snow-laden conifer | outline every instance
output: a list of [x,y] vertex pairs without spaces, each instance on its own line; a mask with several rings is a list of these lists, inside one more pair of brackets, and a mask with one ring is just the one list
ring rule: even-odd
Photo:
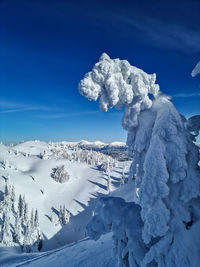
[[59,166],[57,166],[53,171],[51,175],[52,177],[55,181],[60,183],[64,183],[68,181],[70,177],[68,173],[65,169],[65,166],[63,165]]
[[21,219],[19,215],[19,212],[17,212],[17,214],[15,218],[15,222],[14,235],[14,242],[19,243],[17,244],[22,245],[22,230],[21,223]]
[[23,208],[23,203],[22,196],[20,193],[18,200],[18,207],[19,217],[22,217],[23,213],[24,213]]
[[26,229],[23,242],[23,251],[27,253],[30,253],[32,250],[32,248],[31,248],[33,244],[33,242],[31,234],[32,230],[30,226],[30,221],[28,221],[26,228]]
[[13,184],[11,188],[11,193],[10,197],[11,203],[12,211],[15,212],[15,200],[16,202],[15,188]]
[[60,205],[59,216],[58,214],[60,224],[63,225],[67,224],[69,222],[70,216],[69,212],[67,211],[65,205],[61,206],[63,205]]
[[9,212],[7,209],[3,214],[3,221],[1,233],[1,241],[3,244],[7,246],[11,246],[13,242],[12,234],[11,232],[10,221],[10,217]]
[[[101,57],[98,63],[96,63],[91,72],[87,73],[79,85],[79,92],[90,100],[96,100],[100,97],[100,106],[101,110],[106,111],[110,108],[115,107],[118,109],[125,106],[125,110],[122,122],[124,129],[128,131],[127,144],[129,149],[129,153],[134,155],[133,161],[130,170],[130,177],[135,177],[135,202],[141,206],[141,217],[144,224],[141,232],[144,248],[145,256],[139,260],[138,266],[145,267],[149,266],[168,267],[195,267],[200,260],[200,255],[197,248],[200,247],[200,231],[196,229],[200,228],[200,212],[198,208],[200,204],[200,173],[198,165],[199,157],[198,149],[193,142],[195,136],[191,134],[185,118],[180,115],[167,96],[163,95],[159,90],[159,86],[155,83],[156,79],[156,74],[150,75],[139,69],[129,64],[126,60],[112,59],[104,53]],[[119,227],[125,227],[122,220]],[[134,266],[132,261],[128,261],[130,266]],[[134,242],[128,245],[133,246]],[[130,223],[130,232],[132,227]]]
[[27,224],[28,218],[28,204],[26,201],[24,205],[23,215],[23,219],[22,220],[25,225]]
[[39,229],[39,218],[38,211],[36,208],[34,219],[34,227],[37,229]]

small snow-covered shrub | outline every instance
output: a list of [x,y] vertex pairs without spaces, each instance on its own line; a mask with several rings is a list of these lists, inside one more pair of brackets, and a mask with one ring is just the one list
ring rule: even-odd
[[109,168],[107,162],[104,162],[96,167],[98,167],[98,170],[106,172],[108,169]]
[[60,183],[64,183],[68,181],[70,177],[69,173],[66,171],[64,165],[60,165],[62,166],[56,166],[58,167],[54,168],[52,173],[51,176],[55,181]]

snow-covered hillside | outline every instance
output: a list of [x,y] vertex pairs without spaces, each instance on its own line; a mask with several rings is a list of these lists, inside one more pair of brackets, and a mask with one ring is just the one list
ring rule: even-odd
[[[28,217],[30,218],[32,209],[37,209],[39,216],[39,226],[43,236],[42,252],[51,249],[85,238],[85,227],[92,215],[97,198],[101,195],[108,194],[108,175],[106,171],[101,170],[102,163],[110,165],[110,192],[120,186],[122,175],[125,169],[128,170],[129,166],[129,162],[118,162],[110,157],[99,152],[83,150],[74,144],[60,143],[47,143],[39,141],[28,141],[11,147],[2,145],[0,147],[0,177],[1,181],[0,186],[2,201],[4,197],[5,186],[7,182],[7,177],[9,177],[9,184],[14,186],[16,196],[15,213],[10,216],[10,222],[13,228],[15,224],[14,220],[17,207],[17,201],[20,194],[25,196],[25,199],[28,204]],[[69,176],[69,180],[64,183],[58,183],[52,177],[53,169],[63,165]],[[63,225],[59,222],[59,215],[60,205],[65,207],[69,218],[69,222]],[[17,248],[17,244],[13,242],[12,246]],[[6,246],[1,243],[1,247]]]
[[[85,238],[79,241],[59,247],[59,248],[45,252],[24,254],[16,254],[16,252],[9,251],[5,248],[1,250],[1,255],[0,266],[6,267],[23,266],[34,266],[51,267],[58,266],[58,261],[60,267],[94,267],[92,266],[100,267],[104,266],[111,267],[116,266],[117,262],[115,257],[113,257],[113,245],[112,234],[110,233],[103,236],[98,240],[94,241],[88,238]],[[129,181],[129,182],[112,192],[111,195],[116,197],[120,197],[124,199],[129,202],[133,200],[134,182]]]

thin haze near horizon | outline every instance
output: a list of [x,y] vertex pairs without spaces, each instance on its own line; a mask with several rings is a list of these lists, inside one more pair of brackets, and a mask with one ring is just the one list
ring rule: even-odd
[[112,58],[127,59],[131,64],[141,68],[148,73],[155,73],[162,92],[171,96],[174,103],[179,111],[187,117],[200,113],[200,75],[192,79],[191,71],[200,59],[200,19],[199,15],[200,1],[129,1],[125,0],[109,1],[70,1],[8,1],[0,1],[0,117],[1,121],[0,134],[0,140],[4,142],[17,142],[21,140],[39,139],[49,141],[57,141],[61,140],[76,141],[83,139],[91,141],[98,140],[106,142],[126,140],[126,133],[122,128],[120,123],[123,111],[110,110],[107,114],[99,111],[98,102],[90,102],[80,95],[78,91],[78,83],[97,61],[101,54],[105,52]]

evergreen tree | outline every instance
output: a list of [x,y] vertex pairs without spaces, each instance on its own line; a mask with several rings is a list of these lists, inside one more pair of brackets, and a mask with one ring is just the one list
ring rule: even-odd
[[20,245],[21,245],[22,239],[22,232],[21,223],[21,219],[19,215],[19,212],[17,212],[17,214],[15,218],[15,222],[14,235],[14,241]]
[[[122,250],[118,248],[118,258],[120,267],[125,256],[127,266],[138,266],[145,267],[149,266],[168,267],[195,267],[200,261],[200,255],[198,249],[200,245],[200,231],[195,227],[200,225],[200,184],[199,153],[198,148],[193,142],[200,128],[198,116],[191,119],[192,125],[181,115],[180,115],[167,96],[163,95],[156,83],[156,74],[149,75],[142,70],[130,65],[128,61],[117,59],[112,60],[109,56],[104,53],[94,67],[79,84],[79,92],[90,100],[96,100],[100,97],[100,107],[104,112],[113,107],[120,108],[126,106],[122,121],[123,128],[128,131],[127,143],[130,155],[135,155],[130,169],[130,177],[135,176],[134,187],[134,200],[141,208],[141,218],[143,223],[141,235],[136,238],[134,242],[127,242]],[[122,225],[126,222],[121,220],[119,231],[127,231],[127,241],[133,240],[131,236],[133,225]],[[144,251],[140,259],[133,249],[135,243],[140,240],[137,245]],[[104,222],[104,211],[98,213]],[[195,130],[195,135],[191,134],[192,130]],[[116,243],[120,244],[120,236]],[[108,219],[108,225],[112,225]],[[128,202],[124,205],[128,207]],[[115,202],[112,199],[111,204]],[[128,208],[126,211],[128,216]]]
[[57,182],[62,183],[64,183],[68,181],[70,177],[67,171],[65,171],[65,169],[64,165],[60,165],[62,166],[57,166],[53,171],[51,175],[53,179]]
[[64,225],[68,223],[69,221],[69,214],[66,210],[65,205],[63,206],[62,217],[62,224],[64,224]]
[[34,212],[32,208],[31,212],[31,216],[30,223],[31,229],[35,227],[34,218]]
[[7,174],[5,186],[5,195],[6,197],[10,195],[11,193],[10,180],[10,176],[11,175]]
[[11,211],[11,204],[12,206],[11,199],[11,189],[9,181],[9,175],[8,175],[6,180],[5,187],[4,198],[3,205],[3,209],[5,209],[9,211],[10,209]]
[[18,207],[19,217],[21,218],[23,214],[23,203],[21,193],[19,196],[18,203]]
[[63,209],[61,205],[60,206],[59,214],[58,218],[59,216],[59,221],[62,226],[63,222]]
[[32,244],[33,240],[32,242],[31,229],[29,220],[26,227],[25,235],[24,236],[23,247],[23,251],[27,253],[30,253],[32,249],[31,250]]
[[14,184],[11,189],[11,204],[13,212],[15,211],[15,199],[16,201],[15,189]]
[[40,250],[42,242],[42,235],[39,228],[39,223],[38,212],[36,209],[35,213],[35,217],[32,209],[31,215],[31,219],[27,221],[26,231],[24,236],[23,249],[24,252],[28,253],[32,251],[33,252]]
[[27,214],[25,219],[25,213],[28,211],[25,211],[26,207],[25,195],[23,195],[22,200],[22,204],[21,202],[22,206],[21,208],[22,212],[21,216],[22,220],[22,223],[25,224],[26,223],[25,220],[27,218]]
[[38,211],[36,208],[34,219],[34,227],[37,229],[39,229],[39,220]]
[[23,222],[26,226],[26,224],[28,220],[28,204],[26,201],[24,207],[23,213],[24,211],[23,216]]
[[10,221],[9,212],[7,211],[6,210],[3,214],[3,219],[2,230],[1,237],[2,235],[1,241],[4,245],[9,246],[13,245],[12,244],[12,235],[10,225]]

